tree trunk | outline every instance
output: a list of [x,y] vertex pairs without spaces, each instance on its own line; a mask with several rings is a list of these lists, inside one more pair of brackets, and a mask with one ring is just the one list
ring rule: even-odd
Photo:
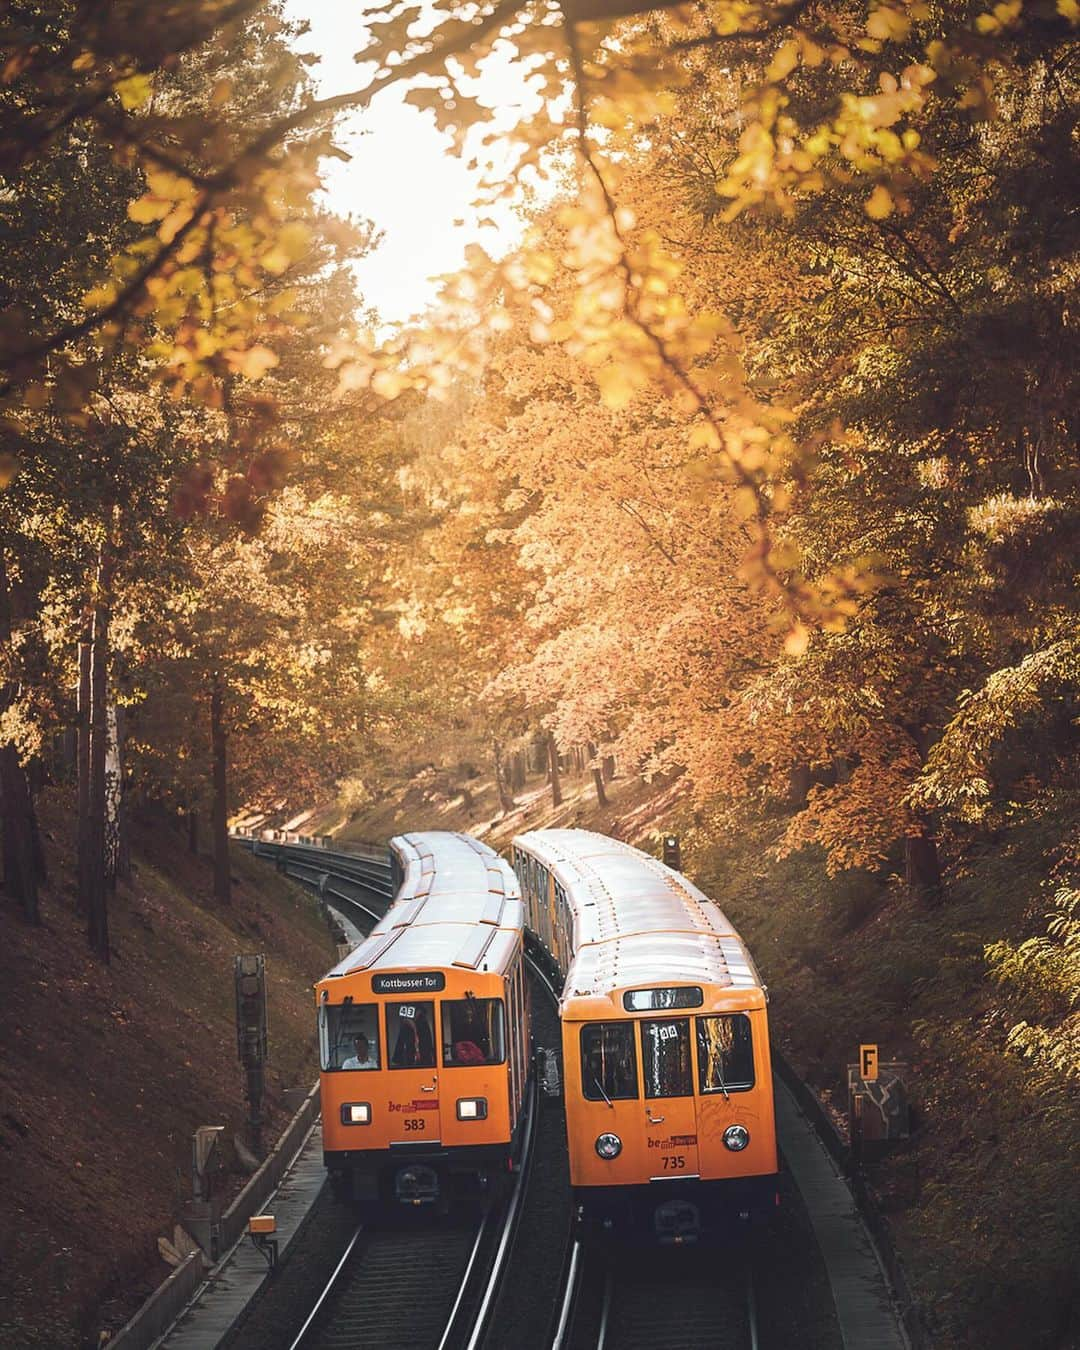
[[801,761],[792,767],[789,777],[789,794],[788,805],[792,812],[800,812],[806,808],[808,803],[808,795],[812,782],[812,776],[809,764]]
[[509,790],[514,795],[525,787],[527,775],[526,756],[521,750],[511,753],[509,767]]
[[[35,864],[35,823],[29,786],[15,744],[8,742],[0,747],[0,792],[2,800],[4,887],[11,897],[21,901],[25,918],[32,924],[41,923],[38,899],[38,870]],[[10,660],[12,626],[6,556],[0,547],[0,644],[7,648]],[[12,676],[0,691],[0,705],[5,711],[14,701],[17,694],[16,684]]]
[[110,892],[114,894],[120,869],[120,856],[121,848],[120,825],[122,774],[119,745],[118,714],[115,702],[106,694],[106,752],[105,775],[104,852],[106,882]]
[[596,762],[597,753],[596,746],[590,742],[587,747],[589,756],[592,763],[592,772],[598,804],[601,808],[605,808],[609,805],[604,785],[602,770]]
[[936,842],[928,827],[924,825],[920,834],[906,836],[905,841],[905,878],[911,897],[928,908],[934,908],[941,904],[944,897],[942,877]]
[[220,904],[231,903],[231,875],[228,840],[227,767],[227,734],[224,719],[224,691],[220,675],[215,672],[211,695],[211,738],[213,789],[212,820],[211,824],[214,868],[214,897]]
[[602,773],[605,782],[611,782],[616,776],[616,761],[614,755],[607,755],[603,757],[602,766]]
[[76,743],[77,807],[77,867],[76,912],[85,917],[87,896],[89,891],[88,871],[90,863],[90,736],[92,612],[88,607],[84,612],[83,627],[79,643],[79,676],[77,696]]
[[32,778],[27,775],[26,779],[29,790],[27,796],[26,807],[29,820],[32,860],[35,873],[39,883],[47,883],[48,877],[46,858],[38,818],[34,807],[35,789]]
[[495,781],[500,809],[505,814],[515,810],[516,802],[507,785],[500,742],[495,739],[492,743],[495,773]]
[[549,777],[552,790],[552,806],[560,806],[563,801],[560,781],[559,760],[555,739],[553,734],[549,732],[547,741],[548,753]]
[[117,875],[121,880],[131,881],[131,861],[129,806],[127,798],[126,776],[124,770],[126,738],[127,732],[127,714],[123,707],[117,706],[116,711],[117,752],[119,777],[118,788],[117,819]]
[[90,664],[90,729],[87,848],[85,876],[86,890],[87,935],[91,948],[105,963],[109,962],[108,904],[105,865],[106,767],[108,737],[107,680],[109,648],[111,560],[104,545],[100,555],[93,617],[92,646]]

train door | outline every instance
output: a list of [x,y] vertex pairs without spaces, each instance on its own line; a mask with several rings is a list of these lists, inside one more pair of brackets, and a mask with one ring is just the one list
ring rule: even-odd
[[566,1079],[567,1124],[572,1185],[579,1187],[627,1185],[638,1179],[641,1161],[637,1154],[641,1113],[639,1074],[633,1023],[627,1020],[583,1023],[563,1022],[563,1060]]
[[699,1148],[692,1065],[691,1019],[684,1017],[659,1017],[637,1022],[641,1046],[644,1128],[647,1174],[650,1180],[675,1180],[699,1176]]
[[[442,1139],[436,1035],[435,1006],[432,1000],[408,998],[384,1004],[388,1072],[385,1076],[388,1096],[389,1127],[388,1141],[391,1152],[400,1151],[402,1155],[425,1152],[440,1144]],[[395,1183],[399,1199],[419,1203],[438,1198],[438,1181],[431,1169],[403,1167],[398,1171]],[[415,1194],[403,1194],[403,1189],[415,1190]]]
[[697,1100],[701,1145],[702,1176],[706,1179],[765,1174],[776,1170],[775,1133],[771,1105],[771,1078],[768,1054],[767,1028],[763,1013],[752,1011],[700,1015],[695,1018],[695,1050],[699,1095]]

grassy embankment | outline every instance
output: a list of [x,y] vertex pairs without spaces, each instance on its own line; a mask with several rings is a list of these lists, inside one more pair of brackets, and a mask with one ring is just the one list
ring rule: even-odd
[[1062,1350],[1080,1344],[1075,1256],[1080,1247],[1080,1135],[1074,1095],[1049,1094],[1004,1041],[1014,1014],[988,973],[985,947],[1004,939],[1016,944],[1045,932],[1050,869],[1060,846],[1080,827],[1080,806],[1071,799],[979,842],[946,865],[947,900],[931,912],[914,905],[896,874],[849,873],[832,879],[810,852],[777,861],[773,850],[785,822],[761,822],[754,831],[719,842],[698,826],[674,786],[658,792],[630,779],[610,783],[611,806],[599,809],[588,776],[564,781],[565,804],[554,809],[541,779],[532,779],[513,816],[499,818],[491,783],[471,782],[472,810],[462,800],[413,781],[350,822],[337,837],[378,840],[400,829],[470,828],[501,849],[517,831],[551,825],[575,825],[609,832],[655,852],[661,831],[681,833],[685,869],[725,908],[750,945],[771,989],[774,1035],[802,1075],[814,1086],[842,1128],[846,1103],[846,1067],[861,1041],[879,1042],[883,1057],[905,1060],[919,1127],[910,1147],[871,1171],[871,1179],[939,1346],[1005,1350]]
[[[0,899],[0,1099],[0,1346],[45,1350],[96,1344],[101,1327],[116,1327],[169,1271],[157,1252],[156,1238],[170,1233],[178,1205],[190,1195],[191,1134],[199,1124],[223,1124],[227,1155],[235,1133],[245,1137],[244,1075],[237,1058],[232,958],[241,951],[267,954],[270,1039],[264,1141],[271,1145],[294,1108],[295,1089],[309,1088],[317,1074],[310,986],[333,960],[330,939],[309,895],[238,850],[233,859],[234,897],[227,909],[213,904],[209,860],[189,855],[180,834],[162,823],[134,825],[132,881],[121,885],[109,908],[113,955],[107,968],[91,957],[74,904],[73,817],[69,800],[48,792],[41,804],[50,876],[42,901],[43,926],[30,929],[7,898]],[[242,1181],[236,1170],[222,1182],[234,1188]]]

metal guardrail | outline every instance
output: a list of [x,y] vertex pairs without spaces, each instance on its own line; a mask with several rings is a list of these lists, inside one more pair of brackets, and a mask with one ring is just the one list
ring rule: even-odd
[[226,1255],[245,1234],[249,1218],[262,1209],[270,1196],[277,1187],[306,1140],[319,1115],[319,1085],[316,1083],[271,1152],[221,1216],[219,1223],[219,1242],[222,1255]]
[[107,1341],[108,1350],[148,1350],[169,1328],[189,1303],[205,1277],[206,1265],[202,1250],[196,1250],[187,1257],[146,1300],[128,1322]]

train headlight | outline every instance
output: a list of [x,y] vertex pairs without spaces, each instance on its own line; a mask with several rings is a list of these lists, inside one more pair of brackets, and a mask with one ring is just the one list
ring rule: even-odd
[[341,1106],[340,1117],[343,1125],[367,1125],[371,1123],[371,1107],[369,1103],[345,1103]]
[[615,1133],[605,1132],[598,1136],[595,1142],[595,1148],[598,1155],[605,1160],[613,1160],[622,1152],[622,1141]]
[[750,1134],[746,1127],[736,1124],[728,1127],[723,1133],[723,1143],[729,1150],[737,1152],[745,1149],[750,1141]]
[[487,1102],[485,1098],[468,1098],[456,1100],[456,1112],[458,1120],[482,1120],[487,1118]]

